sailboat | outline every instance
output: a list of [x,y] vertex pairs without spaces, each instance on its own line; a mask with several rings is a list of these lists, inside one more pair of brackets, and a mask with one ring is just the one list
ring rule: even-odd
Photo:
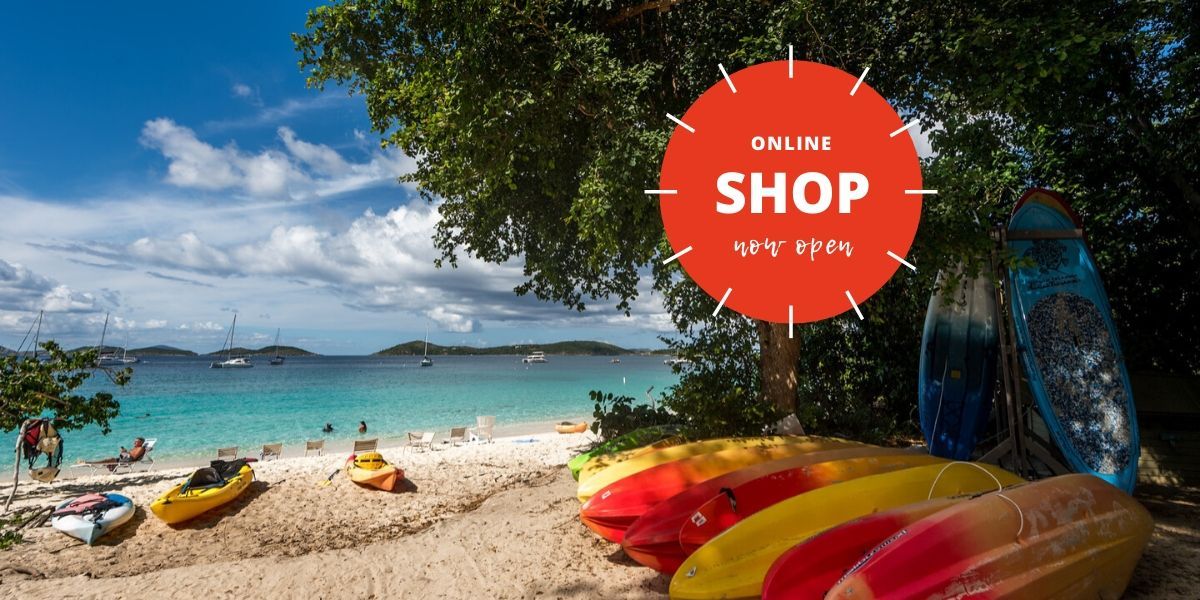
[[423,359],[421,360],[420,365],[422,367],[429,367],[433,365],[433,361],[429,358],[428,353],[428,326],[427,329],[425,339],[425,346]]
[[237,316],[235,313],[231,328],[222,349],[226,351],[226,360],[219,362],[215,361],[210,364],[210,368],[250,368],[254,366],[246,357],[233,357],[232,352],[236,327],[236,322]]
[[277,327],[277,332],[274,344],[275,355],[270,360],[269,364],[272,366],[279,366],[284,364],[285,357],[280,354],[279,338],[280,334],[280,330]]
[[98,350],[97,366],[108,366],[134,364],[139,362],[138,357],[128,357],[129,333],[127,332],[126,342],[119,357],[115,351],[105,353],[105,340],[108,323],[111,315],[107,313]]

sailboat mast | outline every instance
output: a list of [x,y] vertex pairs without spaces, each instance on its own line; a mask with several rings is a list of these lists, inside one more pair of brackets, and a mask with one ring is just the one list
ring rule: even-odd
[[232,360],[232,350],[234,342],[234,338],[236,329],[236,321],[237,317],[236,313],[235,313],[231,327],[229,338],[229,345],[227,353],[227,360]]
[[428,326],[427,326],[424,349],[424,357],[428,358]]
[[99,364],[99,359],[104,353],[104,348],[106,333],[110,315],[109,313],[106,313],[106,316],[102,331],[102,335],[98,349],[97,361]]

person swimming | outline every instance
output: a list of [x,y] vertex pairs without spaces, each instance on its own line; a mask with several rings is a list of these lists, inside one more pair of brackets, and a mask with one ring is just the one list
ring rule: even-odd
[[363,434],[367,433],[367,426],[365,422],[366,421],[360,421],[360,424],[358,428],[358,433]]
[[335,430],[334,429],[331,423],[327,422],[324,426],[322,430],[325,433],[331,433]]

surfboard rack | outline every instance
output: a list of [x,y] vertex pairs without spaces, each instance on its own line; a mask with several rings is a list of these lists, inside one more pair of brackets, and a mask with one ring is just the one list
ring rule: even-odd
[[1016,340],[1015,325],[1007,292],[1010,285],[1008,268],[1004,260],[1009,240],[1078,239],[1083,237],[1083,230],[1019,230],[1009,231],[1003,227],[994,227],[991,234],[993,245],[989,262],[998,283],[996,291],[997,322],[999,326],[1001,380],[999,401],[995,403],[1001,431],[998,444],[980,458],[981,462],[1000,464],[1022,476],[1035,478],[1047,475],[1072,473],[1051,451],[1052,444],[1033,431],[1032,418],[1034,411],[1031,400],[1025,398],[1021,363]]

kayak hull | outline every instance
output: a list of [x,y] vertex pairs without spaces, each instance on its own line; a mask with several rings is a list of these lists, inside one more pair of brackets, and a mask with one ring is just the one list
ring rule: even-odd
[[1020,478],[997,467],[975,463],[935,464],[868,476],[813,490],[777,503],[741,521],[692,553],[679,568],[669,585],[672,599],[756,598],[761,595],[765,575],[776,559],[790,548],[825,530],[866,515],[933,498],[979,493],[1023,482]]
[[590,459],[623,451],[641,448],[649,448],[676,435],[678,426],[658,426],[642,428],[617,437],[602,443],[593,449],[575,456],[567,464],[573,478],[578,481],[580,471]]
[[588,463],[581,473],[577,496],[581,502],[585,502],[609,485],[645,470],[677,460],[729,450],[771,447],[785,445],[803,445],[812,451],[860,445],[864,444],[839,439],[803,436],[771,436],[767,437],[728,438],[713,439],[673,446],[638,455],[622,457],[612,464],[606,464],[606,459],[598,458]]
[[[67,535],[80,540],[90,546],[103,536],[118,528],[132,519],[136,511],[136,507],[130,499],[122,495],[113,493],[102,494],[110,500],[120,503],[119,506],[109,509],[98,515],[87,516],[71,515],[51,517],[51,524],[53,528]],[[68,500],[57,506],[55,510],[65,508],[74,500]]]
[[1151,535],[1154,524],[1148,512],[1127,493],[1091,475],[1071,474],[1022,485],[999,494],[989,493],[934,514],[906,528],[905,534],[862,560],[855,570],[830,590],[829,598],[926,597],[951,596],[962,590],[972,590],[971,598],[1120,598]]
[[[661,572],[673,574],[691,552],[680,545],[680,529],[709,501],[729,502],[725,489],[736,498],[741,497],[751,482],[787,482],[796,493],[868,475],[942,462],[939,458],[902,449],[864,447],[825,451],[757,465],[702,482],[652,507],[629,527],[622,542],[623,550],[637,562]],[[752,508],[739,502],[740,515],[747,516]]]
[[387,491],[394,491],[398,482],[404,479],[404,472],[390,463],[380,468],[372,470],[353,466],[347,467],[347,473],[351,481],[361,486]]
[[922,338],[922,349],[919,372],[919,400],[920,424],[931,454],[955,460],[966,460],[970,458],[990,416],[998,362],[998,334],[995,286],[988,276],[966,278],[959,270],[961,285],[950,298],[945,298],[941,288],[946,282],[945,273],[938,273],[938,283],[929,303]]
[[243,493],[254,479],[254,471],[249,465],[245,465],[222,487],[183,492],[182,488],[188,481],[181,482],[152,502],[149,507],[154,515],[167,524],[176,524],[184,522],[231,502]]
[[966,497],[934,499],[863,517],[830,529],[788,550],[775,561],[764,578],[763,600],[787,600],[803,598],[822,598],[855,563],[874,548],[893,538],[897,533],[918,520],[966,500]]
[[842,441],[829,442],[819,441],[812,444],[788,444],[772,446],[738,448],[672,461],[640,472],[615,482],[591,497],[580,509],[581,520],[591,529],[607,541],[620,543],[627,528],[638,518],[655,505],[707,480],[758,465],[817,454],[842,448],[859,448],[865,454],[880,449],[858,444],[846,445]]

